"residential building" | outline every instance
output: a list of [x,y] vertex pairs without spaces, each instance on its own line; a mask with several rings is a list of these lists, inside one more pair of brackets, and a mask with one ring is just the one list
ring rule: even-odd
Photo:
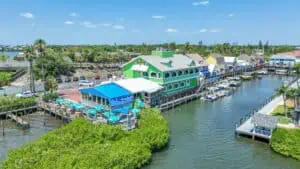
[[184,55],[176,54],[170,51],[162,50],[154,50],[151,55],[143,55],[133,59],[121,67],[125,78],[144,78],[149,80],[155,82],[164,87],[164,91],[163,91],[165,95],[172,95],[195,89],[199,85],[200,73],[200,65],[196,62],[190,58]]

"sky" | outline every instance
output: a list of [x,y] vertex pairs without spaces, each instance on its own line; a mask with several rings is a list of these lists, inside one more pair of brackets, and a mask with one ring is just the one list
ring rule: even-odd
[[291,44],[296,45],[300,44],[300,0],[189,0],[0,0],[0,44],[9,44],[11,45],[32,43],[35,39],[42,38],[49,44],[138,44],[145,43],[149,44],[173,42],[180,43],[190,42],[195,43],[202,41],[206,44],[224,43],[225,42],[243,44],[257,44],[260,39],[264,42],[268,41],[272,44]]

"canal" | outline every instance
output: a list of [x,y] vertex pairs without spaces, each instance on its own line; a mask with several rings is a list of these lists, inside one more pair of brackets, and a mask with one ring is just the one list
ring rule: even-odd
[[[237,89],[233,95],[222,99],[212,103],[202,103],[198,100],[185,105],[180,106],[172,110],[167,111],[162,113],[169,122],[171,133],[170,146],[163,151],[153,155],[152,163],[144,168],[147,169],[300,169],[300,162],[293,159],[283,157],[271,151],[268,144],[241,137],[236,138],[234,134],[234,127],[236,122],[250,111],[260,106],[274,91],[287,78],[283,78],[276,76],[267,76],[260,80],[255,80],[243,83],[243,85]],[[53,129],[63,125],[62,121],[42,113],[35,113],[25,117],[26,120],[30,122],[31,126],[30,130],[21,130],[12,122],[7,120],[7,127],[5,130],[6,135],[3,137],[0,131],[0,162],[6,158],[8,150],[19,147]],[[44,120],[48,121],[46,125],[43,124]]]
[[277,76],[268,76],[260,80],[255,80],[243,83],[241,87],[237,89],[233,95],[222,99],[212,103],[202,103],[198,100],[163,113],[165,117],[169,122],[171,133],[171,138],[169,147],[162,152],[155,153],[153,157],[152,162],[146,169],[300,169],[300,162],[293,159],[286,158],[271,151],[269,144],[251,140],[247,138],[236,138],[234,134],[234,127],[236,122],[250,111],[260,106],[267,98],[271,96],[276,88],[280,86],[285,79]]

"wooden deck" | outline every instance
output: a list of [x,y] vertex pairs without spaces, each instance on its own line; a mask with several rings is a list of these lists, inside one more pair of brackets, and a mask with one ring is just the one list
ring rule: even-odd
[[61,110],[54,107],[52,107],[46,104],[42,103],[40,103],[39,106],[39,108],[48,113],[55,116],[56,117],[58,117],[68,122],[72,121],[72,118],[66,115],[66,113],[65,113]]
[[17,123],[17,125],[23,128],[29,128],[30,126],[30,124],[26,121],[22,119],[22,118],[11,113],[7,114],[7,116],[8,117]]

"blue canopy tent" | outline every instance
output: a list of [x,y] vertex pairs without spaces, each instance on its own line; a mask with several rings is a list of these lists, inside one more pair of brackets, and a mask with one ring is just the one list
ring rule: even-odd
[[80,92],[87,95],[100,98],[108,101],[109,106],[112,112],[115,109],[119,109],[126,106],[132,105],[133,99],[133,94],[126,89],[114,83],[109,83],[107,84],[106,84],[98,86],[91,88],[80,89]]

